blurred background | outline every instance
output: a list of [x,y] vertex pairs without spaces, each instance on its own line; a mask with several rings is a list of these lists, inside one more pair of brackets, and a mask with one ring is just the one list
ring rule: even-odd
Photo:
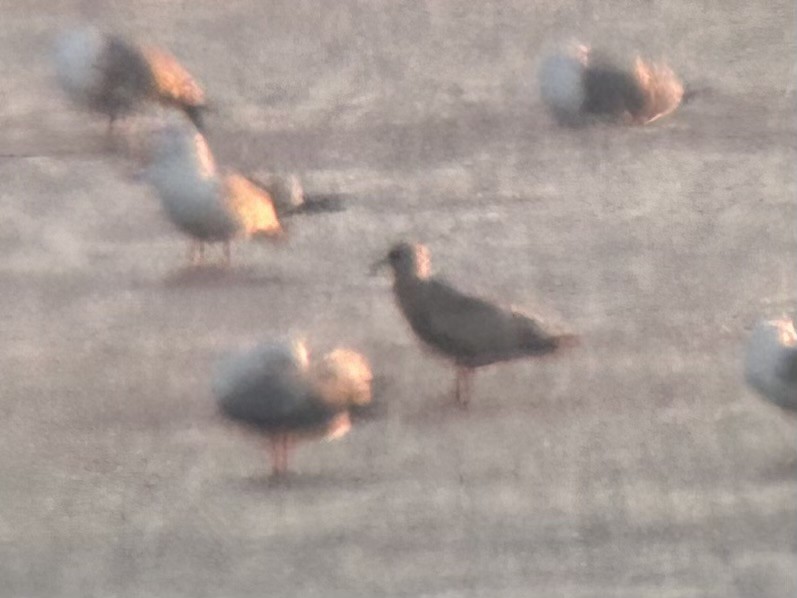
[[[796,424],[744,387],[741,365],[743,343],[756,319],[795,311],[795,16],[792,2],[687,1],[535,2],[233,0],[76,2],[0,0],[0,277],[3,342],[0,363],[0,593],[10,596],[307,596],[782,597],[797,592],[797,449]],[[129,179],[130,159],[104,150],[106,121],[71,105],[56,87],[51,46],[62,28],[86,22],[171,51],[201,83],[217,110],[208,117],[209,140],[220,163],[253,173],[297,172],[308,190],[350,195],[347,211],[301,221],[282,245],[237,244],[231,273],[188,283],[181,275],[186,240],[170,227],[150,189]],[[303,334],[318,352],[342,342],[366,353],[383,381],[384,415],[337,442],[303,446],[295,459],[296,474],[285,488],[270,485],[264,443],[219,420],[208,385],[211,365],[230,348],[286,334]],[[420,347],[393,304],[388,278],[368,278],[368,266],[400,238],[428,243],[434,267],[461,288],[565,322],[584,336],[584,347],[555,361],[507,363],[479,373],[468,414],[447,408],[452,369]],[[706,91],[666,119],[644,128],[597,126],[575,130],[557,128],[539,101],[535,69],[546,52],[573,39],[666,60],[686,82]],[[143,139],[163,118],[157,111],[127,118],[121,137]]]

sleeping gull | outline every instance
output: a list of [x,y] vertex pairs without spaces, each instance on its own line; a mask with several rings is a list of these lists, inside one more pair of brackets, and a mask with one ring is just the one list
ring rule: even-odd
[[55,49],[56,76],[61,87],[73,101],[80,105],[106,115],[109,119],[109,133],[118,118],[129,114],[144,102],[151,101],[181,109],[198,128],[202,128],[202,113],[206,108],[205,94],[193,77],[172,55],[160,48],[138,45],[119,36],[103,33],[90,25],[68,30],[57,39]]
[[631,64],[623,65],[601,56],[585,45],[574,44],[568,48],[549,55],[542,61],[538,73],[541,97],[559,124],[572,125],[584,124],[592,118],[600,118],[632,124],[642,125],[650,123],[673,112],[680,104],[684,96],[683,84],[667,64],[646,61],[637,55]]
[[351,409],[370,403],[372,374],[369,363],[361,354],[345,348],[338,348],[328,353],[318,360],[311,361],[305,343],[278,341],[261,344],[252,350],[227,359],[217,368],[213,388],[221,412],[227,417],[263,433],[268,436],[273,476],[278,476],[287,472],[289,452],[298,441],[321,437],[330,439],[339,438],[346,434],[351,426],[349,415]]

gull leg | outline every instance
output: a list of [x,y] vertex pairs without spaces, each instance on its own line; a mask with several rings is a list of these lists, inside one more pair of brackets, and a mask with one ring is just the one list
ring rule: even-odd
[[223,245],[224,255],[224,263],[227,267],[231,266],[231,241],[225,241]]
[[271,475],[273,479],[279,476],[281,471],[281,434],[269,435],[269,447],[271,467]]
[[277,479],[282,477],[288,472],[288,464],[289,450],[291,446],[291,442],[290,435],[283,432],[279,432],[269,436],[269,440],[272,470],[271,477]]
[[205,254],[205,243],[201,241],[192,240],[189,245],[188,256],[189,263],[193,266],[204,264]]
[[118,153],[122,149],[121,145],[121,141],[118,137],[117,130],[115,126],[118,119],[116,114],[110,114],[106,131],[105,142],[107,150],[112,153]]
[[282,468],[281,472],[283,475],[287,473],[288,469],[289,453],[291,446],[291,439],[289,434],[285,433],[282,436]]
[[465,369],[464,376],[464,406],[467,407],[470,403],[472,391],[473,370],[469,369]]
[[455,400],[458,405],[463,408],[467,408],[469,406],[471,390],[472,370],[470,368],[459,366],[456,371],[455,388]]

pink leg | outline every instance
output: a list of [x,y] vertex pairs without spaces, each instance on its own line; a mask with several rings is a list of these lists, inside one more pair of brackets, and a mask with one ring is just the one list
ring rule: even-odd
[[271,435],[268,437],[269,443],[269,448],[271,467],[271,473],[272,477],[278,477],[280,470],[280,440],[279,435]]
[[467,408],[470,402],[472,371],[470,368],[458,366],[456,371],[455,388],[455,399],[458,405],[463,408]]
[[231,264],[231,241],[224,241],[224,261],[225,265],[229,267]]
[[273,478],[279,478],[288,472],[288,463],[289,451],[291,447],[291,440],[289,434],[280,432],[269,436],[269,444]]
[[289,458],[290,452],[294,445],[296,440],[290,433],[282,432],[276,432],[268,436],[269,451],[271,466],[271,478],[279,478],[288,473]]
[[188,256],[190,264],[194,266],[203,264],[205,259],[205,243],[200,241],[191,241],[189,247]]
[[286,474],[288,470],[289,453],[291,446],[291,440],[289,434],[286,433],[282,435],[282,474]]

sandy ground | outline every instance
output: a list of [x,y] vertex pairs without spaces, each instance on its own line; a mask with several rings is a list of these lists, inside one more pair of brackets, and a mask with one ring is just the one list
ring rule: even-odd
[[[221,162],[253,172],[298,171],[310,189],[351,194],[348,211],[297,221],[283,245],[238,244],[233,272],[183,273],[185,241],[167,224],[151,191],[129,179],[130,164],[101,151],[105,123],[70,106],[54,87],[48,49],[55,32],[92,8],[90,3],[1,0],[0,120],[0,277],[3,344],[0,353],[0,595],[24,597],[91,596],[492,596],[592,598],[783,597],[797,593],[797,425],[744,387],[740,364],[743,342],[757,317],[795,312],[795,102],[793,6],[786,1],[561,2],[431,2],[270,0],[102,2],[93,6],[93,18],[104,26],[170,47],[205,85],[218,105],[209,134]],[[288,333],[303,333],[318,352],[341,342],[366,352],[381,378],[385,413],[339,442],[307,445],[296,455],[293,478],[283,486],[270,485],[262,444],[217,419],[209,387],[211,364],[228,349]],[[485,370],[478,377],[469,414],[447,408],[451,368],[421,350],[392,303],[387,277],[368,278],[367,265],[401,237],[428,242],[437,268],[464,288],[558,318],[584,335],[585,347],[556,361],[515,363]],[[672,117],[646,129],[593,128],[575,132],[554,128],[539,104],[533,73],[541,50],[572,34],[588,39],[618,39],[668,60],[692,83],[712,89]],[[156,113],[128,122],[130,136],[161,118]]]

